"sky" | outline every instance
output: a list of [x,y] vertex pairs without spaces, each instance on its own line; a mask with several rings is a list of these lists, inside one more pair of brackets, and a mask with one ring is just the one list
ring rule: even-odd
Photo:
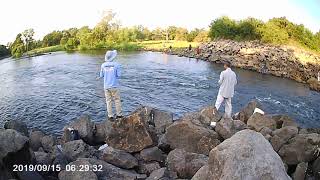
[[101,18],[104,10],[111,10],[117,14],[117,16],[123,26],[143,25],[152,29],[158,27],[166,27],[170,25],[185,27],[189,29],[196,28],[207,28],[212,20],[221,16],[225,15],[238,20],[249,17],[253,17],[261,19],[265,21],[273,17],[281,17],[286,16],[289,20],[299,24],[303,24],[308,28],[314,32],[320,31],[320,0],[191,0],[93,0],[1,0],[0,13],[1,20],[0,33],[0,44],[5,44],[14,41],[16,35],[26,29],[31,28],[35,29],[35,39],[40,39],[46,34],[54,30],[61,30],[73,27],[79,27],[86,26],[93,27]]

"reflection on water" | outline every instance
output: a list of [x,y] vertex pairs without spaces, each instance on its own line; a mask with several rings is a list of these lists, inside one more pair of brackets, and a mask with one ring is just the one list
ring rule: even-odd
[[[15,60],[5,59],[0,61],[0,125],[3,125],[3,121],[10,119],[18,119],[26,122],[31,127],[38,127],[54,133],[60,133],[65,124],[84,113],[91,115],[94,121],[102,121],[105,117],[105,102],[102,81],[95,80],[104,57],[103,52],[92,52],[84,54],[76,53],[68,54],[60,52],[28,59]],[[121,80],[121,94],[125,113],[129,113],[138,106],[143,104],[174,112],[177,118],[186,112],[195,111],[201,107],[213,104],[218,90],[218,78],[223,66],[190,58],[186,58],[150,52],[120,53],[117,59],[123,66],[123,76]],[[293,81],[240,69],[235,69],[238,76],[238,84],[233,102],[234,111],[238,111],[252,99],[256,99],[262,102],[266,111],[270,113],[281,113],[288,114],[293,117],[302,125],[312,127],[319,126],[320,109],[319,111],[320,94],[310,90],[302,84]]]

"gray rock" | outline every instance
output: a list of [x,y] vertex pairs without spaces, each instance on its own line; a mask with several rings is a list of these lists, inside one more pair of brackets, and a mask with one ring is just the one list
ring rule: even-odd
[[78,131],[79,134],[81,139],[88,144],[92,145],[94,144],[94,140],[95,128],[94,123],[91,121],[89,116],[87,115],[83,115],[78,119],[74,121],[70,124],[64,127],[64,132],[63,137],[64,142],[66,142],[70,141],[69,134],[68,136],[67,131],[65,131],[68,128],[72,128]]
[[288,142],[289,139],[293,137],[297,134],[298,134],[298,129],[296,127],[292,126],[285,126],[285,127],[278,129],[273,132],[273,136],[270,141],[275,151],[279,151],[279,150],[282,146],[283,145]]
[[177,178],[177,177],[176,173],[170,171],[166,168],[164,167],[159,169],[158,169],[152,172],[148,178],[145,180],[172,180]]
[[96,171],[96,175],[97,175],[99,180],[111,180],[109,179],[116,180],[133,180],[146,178],[146,175],[142,174],[139,174],[134,171],[126,170],[120,168],[101,160],[90,158],[80,158],[77,160],[83,160],[87,161],[92,165],[94,165],[100,168],[101,167],[102,168],[101,171]]
[[56,144],[57,139],[56,138],[55,136],[51,135],[46,135],[48,136],[44,136],[41,140],[41,144],[43,148],[46,152],[52,152],[53,149]]
[[254,130],[259,132],[263,127],[267,127],[271,129],[271,130],[275,130],[276,128],[276,124],[275,120],[272,119],[259,113],[255,113],[248,119],[247,124],[249,127],[254,129]]
[[282,146],[278,152],[278,154],[282,157],[283,161],[289,165],[293,165],[298,164],[301,162],[308,162],[316,159],[316,155],[315,150],[316,152],[317,147],[320,143],[320,135],[318,134],[313,133],[311,134],[298,134],[294,137],[290,139],[287,143]]
[[92,171],[78,171],[80,170],[80,166],[91,166],[92,168],[92,164],[88,161],[84,159],[79,159],[75,161],[70,163],[70,167],[74,167],[78,170],[72,170],[68,171],[64,170],[61,171],[58,176],[59,176],[59,180],[98,180],[98,176]]
[[209,169],[208,165],[204,165],[206,166],[201,167],[197,172],[192,178],[191,180],[207,180],[208,176],[208,173]]
[[320,179],[320,157],[319,157],[313,162],[312,166],[312,170],[314,175],[316,179]]
[[47,165],[51,165],[52,159],[51,159],[49,154],[44,152],[34,152],[37,164]]
[[239,120],[234,120],[227,118],[222,118],[216,125],[215,130],[222,138],[227,139],[229,138],[237,132],[239,131],[247,128],[247,125],[243,122]]
[[106,129],[109,128],[105,126],[107,125],[106,121],[101,122],[95,123],[95,131],[94,138],[93,142],[96,144],[104,144],[106,137]]
[[38,172],[34,171],[19,171],[18,173],[17,171],[17,175],[19,179],[20,180],[44,180],[44,179]]
[[303,163],[299,163],[297,166],[295,171],[293,175],[293,180],[304,180],[306,176],[306,172],[308,167],[308,163],[302,162]]
[[289,180],[290,178],[286,173],[285,168],[281,159],[274,151],[270,144],[261,134],[251,130],[242,130],[223,142],[212,150],[211,151],[209,157],[209,169],[208,178],[215,180],[243,179],[279,179],[283,180],[287,179]]
[[2,159],[8,155],[9,153],[13,153],[17,152],[26,146],[29,140],[26,136],[21,135],[20,133],[15,130],[11,129],[5,129],[7,130],[1,129],[0,130],[0,159]]
[[74,161],[78,158],[89,158],[93,157],[96,153],[96,150],[92,147],[83,142],[84,141],[80,139],[80,140],[71,141],[64,144],[63,147],[63,153],[67,158],[70,161]]
[[196,125],[191,122],[192,121],[190,121],[184,120],[175,122],[167,128],[166,132],[162,140],[160,141],[162,141],[169,145],[171,149],[182,148],[189,152],[193,152],[208,155],[210,150],[216,146],[220,143],[219,139],[219,135],[214,131],[201,126]]
[[30,141],[30,146],[34,151],[38,151],[41,146],[42,146],[41,142],[42,138],[46,135],[41,131],[37,130],[32,130],[29,135]]
[[138,168],[138,172],[141,174],[145,174],[149,175],[154,171],[161,168],[160,164],[157,162],[148,162],[146,163],[140,163]]
[[166,158],[166,154],[161,150],[157,147],[150,147],[152,148],[148,148],[141,151],[140,154],[143,160],[148,162],[153,161],[157,161],[162,163],[165,162]]
[[103,150],[101,158],[103,160],[118,167],[126,169],[130,169],[135,167],[138,166],[138,160],[130,154],[122,150],[115,149],[109,146],[104,149]]
[[124,150],[131,153],[134,152],[138,152],[147,147],[152,145],[153,141],[151,136],[148,131],[148,125],[145,119],[145,115],[143,110],[137,110],[129,116],[125,118],[120,119],[112,123],[111,121],[109,125],[110,129],[106,134],[106,143],[114,148]]
[[15,130],[11,129],[0,129],[0,173],[1,171],[0,177],[7,178],[11,178],[12,174],[13,165],[24,165],[33,163],[34,159],[34,157],[33,153],[29,147],[28,138]]
[[281,128],[283,127],[290,126],[299,127],[299,125],[292,119],[288,116],[286,115],[272,115],[271,118],[275,120],[277,124],[277,128]]
[[208,157],[206,155],[193,153],[188,152],[183,149],[175,149],[168,154],[166,162],[168,169],[174,172],[176,172],[179,178],[187,178],[191,179],[195,174],[202,166],[206,165],[208,161]]
[[5,121],[4,128],[7,129],[13,129],[17,131],[23,135],[27,137],[28,137],[29,133],[28,135],[28,130],[27,126],[24,122],[15,120],[11,120],[6,122]]
[[247,123],[248,119],[253,115],[254,109],[257,108],[261,109],[262,107],[262,105],[257,101],[254,100],[250,102],[239,112],[239,118],[237,118],[245,123]]
[[160,134],[165,133],[165,129],[170,125],[173,123],[173,114],[165,111],[163,111],[156,109],[152,109],[150,113],[150,123],[154,125],[157,133]]
[[[199,112],[188,113],[184,115],[181,119],[183,121],[190,121],[194,124],[198,126],[201,126],[207,128],[211,128],[210,124],[212,123],[210,122],[218,122],[221,118],[221,117],[217,111],[213,106],[208,106],[208,107],[201,108]],[[215,111],[215,115],[214,116],[213,111]]]

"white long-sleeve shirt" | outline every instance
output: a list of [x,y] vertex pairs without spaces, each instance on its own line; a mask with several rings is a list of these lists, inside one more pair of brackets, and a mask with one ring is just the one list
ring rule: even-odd
[[225,98],[229,98],[233,97],[234,93],[234,88],[237,83],[237,81],[236,74],[229,68],[227,68],[227,69],[221,72],[219,82],[220,87],[219,90],[219,94],[223,96]]

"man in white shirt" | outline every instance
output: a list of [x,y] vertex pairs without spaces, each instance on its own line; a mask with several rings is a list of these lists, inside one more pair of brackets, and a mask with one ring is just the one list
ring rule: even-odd
[[[225,118],[231,118],[232,110],[231,98],[234,96],[234,88],[237,83],[237,78],[235,73],[231,70],[231,66],[230,62],[225,62],[224,64],[224,68],[225,70],[221,72],[219,82],[220,87],[215,105],[216,110],[218,111],[224,100],[225,102]],[[215,110],[214,113],[215,115]]]

